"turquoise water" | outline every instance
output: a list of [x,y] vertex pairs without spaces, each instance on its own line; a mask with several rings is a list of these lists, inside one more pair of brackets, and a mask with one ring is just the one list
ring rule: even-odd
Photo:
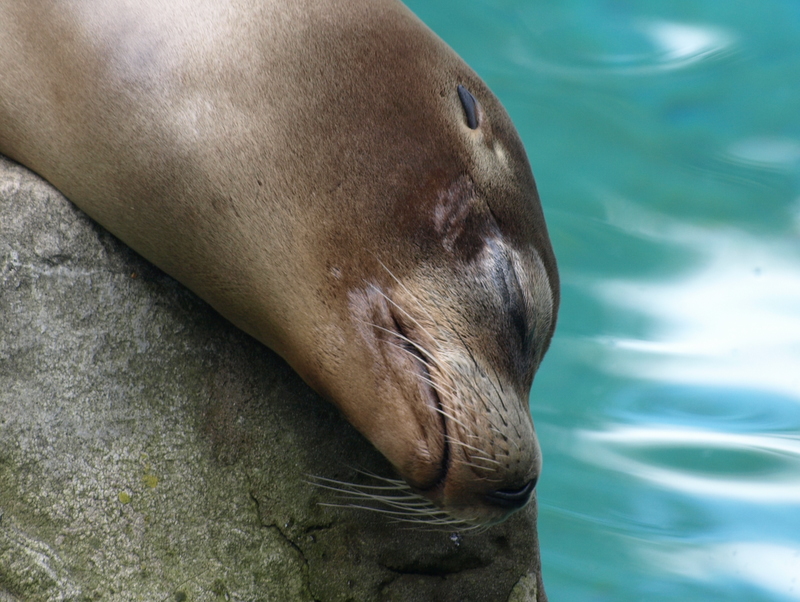
[[479,72],[508,108],[524,140],[538,182],[562,274],[563,304],[557,336],[533,388],[531,407],[546,457],[539,491],[544,578],[552,601],[800,601],[800,2],[675,0],[668,2],[415,0],[408,4]]

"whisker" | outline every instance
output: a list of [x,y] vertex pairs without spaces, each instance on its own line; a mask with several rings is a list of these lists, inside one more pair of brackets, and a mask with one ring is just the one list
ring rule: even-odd
[[338,494],[343,503],[331,502],[318,502],[320,506],[345,509],[364,510],[385,516],[390,522],[412,525],[419,529],[467,532],[484,532],[490,525],[456,517],[437,507],[427,499],[413,491],[404,481],[379,475],[365,470],[353,468],[354,473],[377,480],[381,484],[371,485],[348,482],[321,476],[309,475],[307,482],[315,486]]
[[[489,428],[498,434],[503,435],[504,433],[499,429],[491,418],[489,412],[486,412],[481,414],[482,419],[488,424]],[[471,382],[467,382],[467,387],[472,390],[473,394],[484,402],[484,408],[485,406],[485,397]],[[472,429],[468,429],[468,435],[477,438],[479,437],[473,433]],[[492,408],[493,406],[498,413],[500,409],[492,403]],[[463,379],[468,381],[470,379]]]
[[412,505],[417,503],[424,502],[430,505],[430,503],[419,495],[412,492],[405,492],[401,495],[392,495],[385,493],[372,493],[368,491],[363,491],[355,487],[344,488],[336,486],[317,483],[318,487],[344,494],[346,496],[354,498],[362,498],[377,499],[391,503]]
[[[427,350],[419,344],[400,333],[373,323],[361,320],[357,320],[371,327],[382,331],[397,337],[407,343],[419,352],[420,356],[415,355],[412,351],[391,341],[385,341],[390,345],[408,354],[413,358],[422,362],[430,373],[432,368],[436,368],[445,375],[449,375],[453,370],[441,362]],[[456,390],[451,385],[447,385],[451,390],[451,394],[456,395]]]
[[506,441],[510,441],[514,445],[517,450],[520,450],[521,448],[516,438],[511,438],[507,437],[505,433],[496,428],[493,424],[490,424],[490,429],[494,431],[494,432],[502,437]]
[[498,392],[504,394],[505,392],[502,385],[502,381],[499,376],[497,372],[496,366],[492,366],[492,372],[494,373],[497,385],[498,386],[500,391]]
[[[402,313],[433,341],[436,343],[437,340],[429,330],[424,326],[406,310],[388,296],[375,285],[371,283],[366,283],[375,291],[385,299],[389,303]],[[399,284],[411,295],[411,293],[392,275]],[[421,307],[423,307],[419,301],[412,296],[415,302]],[[435,320],[430,320],[435,324]]]
[[[379,258],[375,257],[378,262],[396,283],[417,305],[430,320],[435,325],[437,322],[426,307],[420,302],[416,295],[411,292],[392,272]],[[409,316],[412,319],[413,321],[413,317]],[[406,311],[401,309],[401,311]]]
[[[339,493],[341,499],[347,499],[365,501],[373,501],[394,509],[390,511],[406,516],[449,517],[447,513],[437,508],[424,498],[417,495],[391,496],[383,494],[373,494],[320,484],[316,484],[318,487]],[[347,503],[345,507],[360,507],[359,504]],[[374,509],[386,513],[391,512],[384,509]],[[324,503],[321,505],[332,505]],[[340,504],[333,504],[339,506]]]
[[[445,440],[454,445],[459,445],[472,451],[477,454],[476,459],[496,464],[498,467],[502,464],[484,455],[485,452],[460,440],[447,436]],[[434,409],[450,421],[457,424],[463,428],[466,436],[478,439],[479,437],[473,433],[471,428],[441,407],[438,407]],[[405,371],[412,374],[430,386],[439,393],[438,384],[420,374],[410,370]],[[503,435],[503,433],[487,420],[491,429],[499,435]],[[462,464],[482,469],[486,469],[486,467],[472,464],[463,461]],[[512,442],[519,450],[519,445],[513,437]],[[450,393],[455,397],[455,392]]]
[[[487,374],[477,361],[471,349],[461,334],[454,326],[451,320],[445,315],[445,319],[450,331],[456,335],[478,373],[486,379],[496,394],[504,413],[508,413],[504,398],[504,391],[501,380],[495,369],[496,382]],[[381,260],[375,255],[376,260],[396,283],[416,304],[435,326],[437,321],[427,308]],[[412,316],[373,284],[367,283],[385,299],[421,328],[433,341],[441,349],[438,339],[431,334],[417,319]],[[467,384],[478,398],[486,400],[500,413],[500,409],[491,397],[483,394],[471,382]],[[452,374],[451,366],[445,366],[431,357],[437,367],[445,374]],[[522,437],[516,425],[512,424],[518,439]],[[487,417],[487,421],[491,427],[496,427],[492,420]],[[519,445],[514,442],[519,450]],[[430,357],[429,353],[425,354]]]
[[[427,377],[424,375],[410,370],[406,370],[407,372],[415,374],[418,377],[423,380],[438,392],[440,392],[442,387],[446,388],[446,392],[455,397],[457,394],[456,390],[451,384],[434,382],[431,377]],[[400,350],[404,351],[412,357],[415,358],[417,357],[409,350],[390,342],[389,344]]]
[[[467,431],[471,430],[463,423],[444,410],[440,408],[436,408],[436,411],[442,415],[449,420],[459,425]],[[455,440],[455,442],[461,443],[459,440]]]
[[[433,388],[437,393],[441,394],[443,386],[452,397],[458,397],[457,391],[451,385],[444,383],[438,383],[427,377],[411,370],[404,370],[408,373],[412,374],[420,380]],[[468,426],[451,414],[440,407],[436,407],[436,411],[440,413],[447,418],[459,425],[465,430],[467,435],[473,437],[478,438]],[[390,342],[389,344],[400,350],[405,352],[414,358],[419,359],[415,354],[403,347]],[[489,421],[491,427],[495,426]],[[496,432],[500,433],[500,431],[495,428]]]
[[432,511],[432,507],[429,502],[426,506],[409,504],[398,502],[392,502],[384,498],[377,496],[354,496],[348,499],[345,495],[345,499],[376,501],[402,512],[404,515],[416,515],[433,516],[441,514],[442,517],[449,516],[445,513],[437,513]]
[[[449,318],[445,314],[445,318],[451,331],[456,335],[470,358],[477,372],[487,379],[495,391],[505,413],[507,413],[507,409],[504,402],[503,397],[495,384],[478,363],[472,351],[459,331],[454,326]],[[472,388],[474,393],[480,398],[487,398],[483,395],[475,388],[473,383],[467,383]],[[490,402],[495,409],[499,412],[499,408],[489,399]],[[519,437],[519,432],[516,433]]]
[[424,362],[430,362],[434,365],[441,367],[437,359],[423,347],[414,341],[410,339],[401,333],[364,320],[356,319],[364,324],[392,335],[404,341],[415,348],[423,357],[416,359],[420,359]]
[[[425,498],[409,490],[405,482],[387,478],[364,471],[356,471],[366,476],[373,477],[386,484],[380,485],[363,485],[322,477],[312,476],[310,483],[320,488],[330,490],[340,495],[342,499],[355,501],[341,504],[325,502],[319,504],[324,506],[361,509],[379,513],[398,521],[430,526],[460,525],[467,527],[473,526],[450,515],[445,511],[438,508]],[[382,508],[364,504],[365,501],[378,503],[387,507]]]
[[[436,367],[445,375],[451,376],[454,371],[452,367],[438,360],[433,354],[417,343],[401,333],[364,320],[358,320],[362,323],[397,337],[410,345],[419,352],[422,357],[417,356],[408,349],[388,341],[394,347],[407,353],[416,359],[421,360],[426,366],[430,372],[431,368]],[[474,356],[461,335],[456,333],[462,345],[467,351],[476,369],[492,386],[500,399],[504,411],[507,411],[501,396],[496,386],[475,360]],[[486,401],[487,396],[479,391],[474,385],[474,383],[468,382],[469,386],[477,397]],[[367,283],[389,302],[396,306],[402,311],[406,312],[375,286]],[[491,427],[495,428],[496,432],[501,433],[492,420],[487,415],[485,419]],[[453,396],[457,396],[457,392],[454,387],[448,385],[449,391]],[[499,412],[499,407],[489,398],[489,403]],[[427,382],[438,391],[439,383]],[[436,339],[426,332],[433,340],[438,345]],[[413,320],[413,316],[408,317]],[[468,428],[462,424],[465,429]]]
[[377,480],[385,482],[397,484],[405,487],[411,489],[404,480],[400,479],[393,478],[387,477],[374,473],[370,471],[358,468],[352,468],[352,470],[358,474]]
[[423,524],[460,524],[461,520],[452,518],[443,518],[448,515],[443,514],[442,518],[437,518],[435,513],[428,514],[426,519],[422,517],[416,518],[411,516],[407,513],[397,510],[390,510],[357,504],[344,504],[322,503],[320,505],[328,507],[335,507],[365,510],[389,516],[398,521],[405,522],[413,522]]
[[409,495],[401,496],[394,496],[381,493],[372,493],[350,489],[340,488],[323,484],[316,484],[320,488],[329,490],[343,494],[343,497],[354,499],[373,499],[383,501],[389,504],[404,504],[412,505],[419,501],[417,497]]
[[306,481],[311,484],[330,489],[341,491],[354,491],[369,490],[406,492],[410,495],[416,495],[406,483],[402,481],[388,485],[372,485],[360,484],[330,479],[325,477],[313,476],[311,481]]
[[468,457],[469,461],[465,459],[455,459],[463,465],[472,467],[481,472],[481,479],[487,482],[494,483],[503,482],[503,463],[493,458],[488,457],[484,454],[475,454]]
[[497,461],[484,455],[486,453],[485,450],[472,446],[459,440],[454,439],[450,436],[446,436],[446,440],[450,443],[455,445],[459,445],[474,452],[476,456],[474,457],[490,462],[494,463],[499,465],[501,463]]
[[[462,378],[458,380],[467,386],[477,398],[483,403],[485,408],[487,402],[500,414],[500,408],[492,401],[491,397],[480,391],[472,380],[467,378]],[[469,354],[476,369],[480,375],[489,380],[495,390],[495,392],[499,394],[491,381],[482,369],[477,363],[474,357],[461,336],[457,333],[462,344]],[[489,425],[496,428],[495,424],[488,415],[484,415],[484,418]],[[452,373],[453,369],[448,365],[448,372]],[[503,403],[504,412],[506,410]]]

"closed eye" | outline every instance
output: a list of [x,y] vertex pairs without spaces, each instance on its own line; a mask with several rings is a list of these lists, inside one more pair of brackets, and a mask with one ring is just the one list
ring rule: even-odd
[[517,275],[510,258],[502,246],[490,240],[488,244],[491,250],[491,256],[493,260],[493,278],[497,291],[501,294],[502,307],[506,317],[506,321],[512,333],[517,335],[522,347],[523,354],[527,356],[531,353],[534,337],[533,328],[529,326],[528,313],[525,298]]

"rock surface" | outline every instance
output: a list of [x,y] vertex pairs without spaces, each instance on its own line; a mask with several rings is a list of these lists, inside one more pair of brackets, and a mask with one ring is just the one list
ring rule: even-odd
[[480,534],[411,529],[374,512],[324,505],[344,502],[337,494],[309,484],[310,475],[364,483],[370,479],[356,469],[392,477],[391,467],[334,409],[311,391],[276,355],[226,322],[189,291],[130,251],[28,170],[0,156],[0,601],[100,600],[207,601],[517,601],[534,600],[541,584],[534,507]]

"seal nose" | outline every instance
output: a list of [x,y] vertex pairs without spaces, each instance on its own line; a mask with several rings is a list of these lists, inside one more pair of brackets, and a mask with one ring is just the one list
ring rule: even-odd
[[499,489],[485,494],[485,498],[489,503],[507,510],[516,510],[521,508],[526,505],[536,484],[536,479],[533,479],[519,489]]

